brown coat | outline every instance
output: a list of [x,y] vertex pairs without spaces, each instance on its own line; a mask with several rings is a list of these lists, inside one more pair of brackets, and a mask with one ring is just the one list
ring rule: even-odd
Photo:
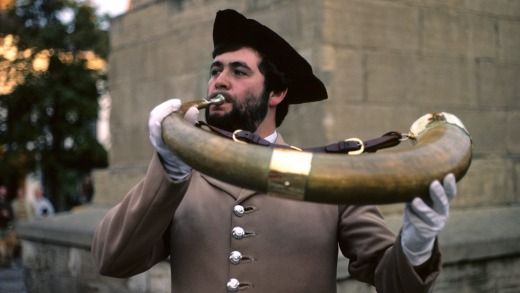
[[[342,206],[308,203],[275,198],[227,184],[195,171],[186,181],[175,183],[168,179],[157,155],[152,160],[145,178],[129,192],[122,202],[109,211],[96,230],[93,243],[93,255],[101,274],[116,277],[128,277],[147,270],[160,261],[171,257],[172,292],[227,292],[226,283],[235,277],[246,290],[241,292],[297,293],[336,292],[336,275],[338,244],[343,254],[350,260],[349,271],[353,278],[375,285],[379,292],[428,292],[439,272],[440,264],[439,257],[435,257],[434,269],[423,282],[406,259],[396,238],[387,228],[378,209],[373,206]],[[231,264],[229,257],[232,250],[242,253],[242,261],[238,264]],[[239,226],[245,230],[245,238],[237,239],[232,236],[232,229]],[[239,217],[233,211],[236,204],[244,207],[245,213]]]

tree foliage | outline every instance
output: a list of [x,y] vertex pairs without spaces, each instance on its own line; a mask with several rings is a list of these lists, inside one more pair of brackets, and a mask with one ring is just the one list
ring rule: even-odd
[[107,167],[107,153],[96,137],[96,125],[99,107],[99,98],[105,91],[106,77],[104,64],[108,54],[108,32],[102,28],[107,18],[96,16],[95,11],[89,4],[70,0],[25,0],[18,3],[0,16],[1,25],[0,38],[3,42],[5,52],[9,41],[11,45],[9,54],[0,54],[0,88],[4,83],[4,92],[0,94],[0,177],[18,180],[20,176],[36,171],[41,172],[46,194],[60,211],[67,209],[77,178],[70,174],[86,174],[93,168]]

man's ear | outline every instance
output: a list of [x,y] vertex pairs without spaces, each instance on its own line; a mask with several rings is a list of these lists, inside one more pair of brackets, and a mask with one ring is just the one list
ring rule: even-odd
[[284,98],[285,98],[288,91],[287,87],[285,90],[281,91],[271,91],[269,98],[269,106],[271,107],[275,107],[282,102]]

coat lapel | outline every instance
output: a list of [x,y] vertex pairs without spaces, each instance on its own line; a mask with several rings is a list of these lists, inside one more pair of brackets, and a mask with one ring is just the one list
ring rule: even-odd
[[238,202],[241,202],[250,197],[256,194],[260,194],[258,192],[248,189],[236,186],[219,180],[209,176],[201,173],[201,177],[205,179],[208,183],[217,188],[222,190],[228,194]]
[[[256,191],[240,187],[224,182],[209,176],[201,173],[201,177],[205,179],[208,183],[219,189],[223,190],[236,200],[237,203],[243,202],[249,198],[254,195],[262,194]],[[277,144],[286,144],[284,141],[282,136],[278,132],[277,138],[275,142]]]

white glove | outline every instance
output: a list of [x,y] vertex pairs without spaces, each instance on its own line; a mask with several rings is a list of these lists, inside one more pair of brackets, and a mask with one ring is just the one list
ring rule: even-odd
[[401,237],[401,244],[405,255],[413,266],[417,266],[427,261],[431,256],[436,237],[444,227],[449,215],[449,205],[451,200],[456,196],[457,190],[455,176],[449,173],[443,180],[443,185],[437,180],[433,181],[430,185],[429,189],[432,202],[431,207],[418,197],[414,198],[411,203],[406,204],[404,215],[404,220]]
[[[150,141],[157,151],[161,159],[163,167],[172,180],[181,180],[187,177],[190,172],[191,172],[192,168],[179,159],[176,154],[167,147],[162,138],[162,122],[164,118],[173,112],[178,111],[181,105],[181,101],[178,99],[170,99],[155,107],[150,114],[149,123]],[[192,106],[185,114],[184,118],[189,122],[193,124],[197,121],[199,110]]]

